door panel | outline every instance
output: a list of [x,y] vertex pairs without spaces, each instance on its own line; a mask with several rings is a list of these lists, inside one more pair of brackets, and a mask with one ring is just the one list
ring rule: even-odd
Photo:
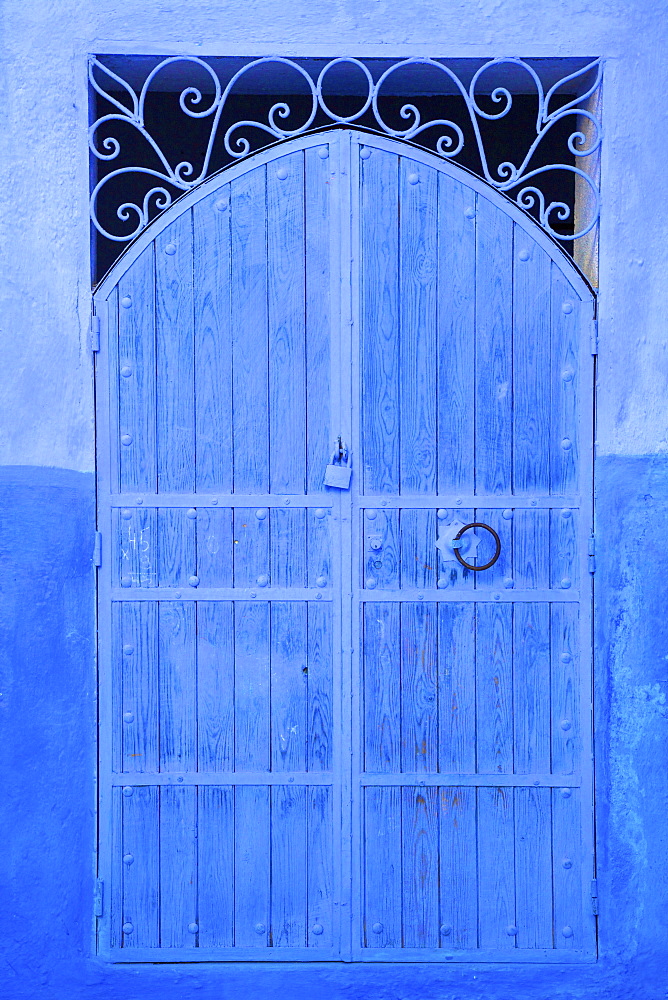
[[[100,874],[108,888],[99,949],[112,961],[584,961],[594,956],[594,919],[586,907],[592,864],[589,655],[590,589],[586,544],[590,520],[591,372],[584,332],[591,300],[546,239],[478,182],[431,156],[392,141],[344,130],[294,141],[233,168],[138,245],[119,278],[105,283],[96,296],[107,339],[98,361],[100,592]],[[322,478],[339,434],[351,448],[353,471],[350,490],[326,488]],[[490,526],[501,547],[493,566],[494,537],[482,527],[466,530],[458,562],[451,542],[458,528],[473,522]]]

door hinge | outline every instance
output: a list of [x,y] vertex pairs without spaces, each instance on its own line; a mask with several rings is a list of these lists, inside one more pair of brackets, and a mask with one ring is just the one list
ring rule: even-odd
[[592,912],[597,916],[599,912],[598,903],[598,898],[597,879],[593,879],[591,882],[591,890]]
[[93,563],[95,567],[101,567],[102,545],[102,536],[100,532],[96,530],[95,535],[93,554]]
[[91,347],[92,352],[95,353],[100,351],[100,318],[94,314],[91,317],[90,325]]
[[594,574],[596,569],[595,558],[595,537],[593,533],[589,538],[588,547],[588,568],[590,574]]
[[590,336],[590,351],[592,356],[596,356],[598,353],[598,319],[593,319]]
[[103,917],[103,888],[104,884],[101,879],[96,879],[94,894],[94,915],[97,917]]

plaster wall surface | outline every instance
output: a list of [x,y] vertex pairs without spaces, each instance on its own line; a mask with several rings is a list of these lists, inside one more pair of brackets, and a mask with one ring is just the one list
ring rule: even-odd
[[[666,3],[587,0],[449,0],[352,0],[315,4],[306,0],[193,0],[188,4],[150,0],[61,0],[0,0],[1,159],[5,180],[0,192],[0,661],[5,860],[1,868],[4,921],[0,989],[2,1000],[109,1000],[275,998],[486,1000],[656,1000],[668,996],[668,864],[666,810],[668,803],[668,618],[665,613],[668,572],[668,331],[668,241],[666,203],[668,27]],[[599,962],[585,967],[289,966],[107,967],[92,956],[91,917],[95,836],[95,745],[94,572],[91,561],[94,520],[94,446],[92,368],[87,336],[90,295],[88,250],[87,53],[124,52],[172,54],[319,54],[482,56],[602,55],[605,59],[596,474],[598,567],[596,577],[597,836],[601,902]]]

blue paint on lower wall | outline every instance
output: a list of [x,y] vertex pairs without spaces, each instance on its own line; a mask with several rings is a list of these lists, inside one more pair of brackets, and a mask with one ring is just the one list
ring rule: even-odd
[[597,769],[601,960],[586,967],[477,967],[304,965],[255,967],[251,965],[108,967],[92,956],[92,904],[95,834],[95,755],[94,572],[91,561],[94,525],[94,476],[46,468],[0,468],[0,673],[3,779],[0,823],[5,847],[0,868],[3,927],[0,1000],[190,1000],[317,1000],[591,1000],[665,1000],[668,965],[668,766],[668,457],[657,458],[603,459],[598,461],[597,678]]

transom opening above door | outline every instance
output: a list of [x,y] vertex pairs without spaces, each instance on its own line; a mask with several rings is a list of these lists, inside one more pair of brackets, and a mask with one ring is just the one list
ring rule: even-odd
[[90,58],[91,110],[91,200],[93,279],[99,281],[135,236],[179,197],[219,170],[268,145],[339,123],[409,141],[469,170],[531,215],[574,259],[592,285],[597,286],[597,246],[601,60],[592,57],[540,59],[336,58],[137,56],[106,54]]

